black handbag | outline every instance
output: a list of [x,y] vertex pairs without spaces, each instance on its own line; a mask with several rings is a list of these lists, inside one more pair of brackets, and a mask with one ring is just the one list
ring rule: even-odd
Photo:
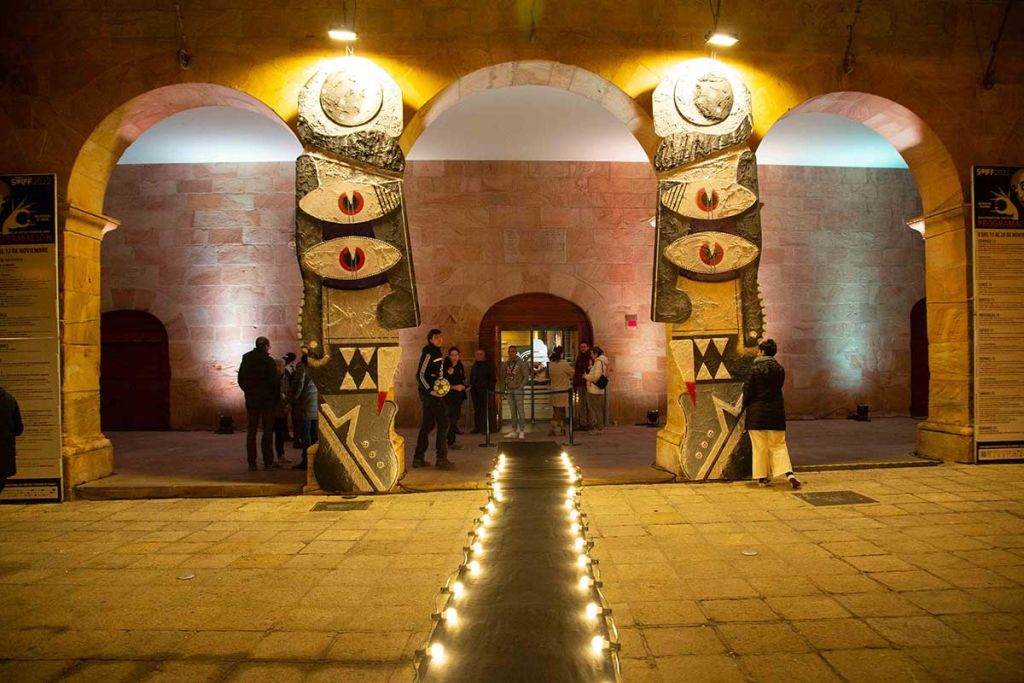
[[598,388],[603,390],[607,387],[609,380],[606,375],[602,374],[594,383]]

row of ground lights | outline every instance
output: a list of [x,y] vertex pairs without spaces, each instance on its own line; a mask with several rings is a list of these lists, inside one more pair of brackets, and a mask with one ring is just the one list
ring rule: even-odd
[[[620,680],[620,666],[618,656],[620,645],[611,609],[603,593],[597,561],[589,557],[593,542],[587,539],[586,515],[580,509],[582,481],[579,469],[573,465],[569,455],[563,451],[560,456],[562,464],[566,469],[570,485],[566,493],[565,507],[569,522],[569,534],[580,575],[578,581],[579,590],[590,597],[581,617],[594,624],[597,632],[590,641],[591,653],[597,657],[610,656],[616,681]],[[436,632],[441,623],[454,628],[459,622],[457,603],[467,592],[464,578],[478,575],[482,570],[480,561],[484,551],[483,543],[488,534],[488,528],[504,500],[504,492],[500,480],[507,466],[507,456],[502,452],[495,460],[494,467],[488,477],[489,492],[487,504],[481,508],[482,516],[474,521],[474,529],[468,533],[470,543],[463,548],[463,560],[454,574],[450,576],[440,591],[439,607],[432,616],[434,625],[428,635],[425,648],[417,651],[414,660],[417,680],[421,678],[422,664],[443,665],[447,658],[447,652]]]

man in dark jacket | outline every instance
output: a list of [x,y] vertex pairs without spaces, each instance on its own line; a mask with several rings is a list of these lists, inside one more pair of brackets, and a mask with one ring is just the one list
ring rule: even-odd
[[488,405],[488,390],[493,391],[496,385],[496,375],[494,367],[487,359],[484,350],[479,349],[475,352],[474,363],[471,369],[469,384],[473,404],[474,426],[474,433],[485,434],[486,424],[485,420],[489,419],[491,423],[491,431],[496,431],[496,413],[492,405]]
[[744,383],[743,390],[743,403],[745,410],[745,427],[750,437],[753,451],[753,475],[761,486],[769,486],[773,477],[784,473],[793,489],[798,489],[801,485],[794,475],[785,437],[786,420],[782,388],[785,378],[784,368],[774,359],[778,347],[774,340],[768,339],[759,344],[759,352]]
[[447,409],[443,394],[434,390],[434,384],[442,375],[443,354],[441,348],[443,341],[441,330],[434,328],[429,331],[427,337],[428,343],[423,347],[417,367],[416,380],[422,408],[422,420],[412,464],[414,468],[427,466],[425,455],[428,445],[430,432],[437,428],[435,466],[439,469],[451,470],[456,466],[447,457],[448,446],[447,442],[448,426]]
[[577,428],[586,431],[594,426],[596,416],[589,411],[587,396],[587,383],[586,376],[590,370],[593,362],[590,351],[590,344],[586,341],[581,341],[578,346],[578,354],[575,361],[573,378],[572,382],[576,401],[575,417],[577,424]]
[[270,355],[270,341],[265,337],[258,337],[255,343],[255,348],[243,355],[238,372],[237,381],[244,393],[247,413],[247,453],[249,469],[253,471],[257,469],[256,434],[258,429],[262,429],[261,447],[265,469],[274,469],[282,467],[274,461],[273,441],[274,435],[273,428],[275,413],[279,399],[280,383],[275,360]]
[[0,387],[0,493],[4,489],[8,478],[13,477],[16,473],[16,438],[22,434],[24,429],[18,403],[15,398],[2,387]]

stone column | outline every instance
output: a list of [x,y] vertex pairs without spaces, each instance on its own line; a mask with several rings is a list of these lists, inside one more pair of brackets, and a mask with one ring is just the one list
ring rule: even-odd
[[925,216],[925,249],[929,371],[929,418],[918,426],[918,453],[946,461],[973,462],[973,336],[971,299],[973,288],[968,208],[958,205]]
[[110,442],[101,431],[99,382],[100,374],[100,253],[102,236],[119,225],[116,219],[87,211],[72,204],[62,207],[65,218],[64,228],[61,232],[60,310],[62,423],[63,427],[62,451],[64,485],[67,494],[75,485],[111,474],[113,470],[113,449]]

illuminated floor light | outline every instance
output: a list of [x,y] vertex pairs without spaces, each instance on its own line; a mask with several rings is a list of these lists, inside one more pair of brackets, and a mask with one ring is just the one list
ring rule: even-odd
[[577,522],[573,522],[570,526],[570,530],[572,534],[577,534],[579,531],[581,527],[580,526]]
[[457,581],[452,584],[452,593],[454,597],[458,598],[462,597],[465,593],[465,587],[463,583],[459,581]]
[[458,615],[457,610],[453,607],[448,607],[444,612],[445,621],[451,625],[457,624],[458,619]]
[[443,664],[446,658],[446,654],[444,646],[438,642],[430,644],[429,651],[432,663]]
[[569,487],[567,490],[567,496],[570,498],[575,498],[575,497],[577,493],[577,489],[574,487]]
[[482,542],[477,541],[472,544],[471,548],[474,554],[482,554],[483,550]]
[[574,508],[569,511],[569,517],[574,520],[578,519],[580,514],[578,510]]
[[472,575],[477,575],[481,572],[481,568],[480,564],[477,560],[473,560],[467,564],[469,571]]
[[591,587],[592,583],[592,578],[588,575],[585,574],[580,577],[579,582],[579,586],[581,590],[587,590]]
[[588,564],[589,560],[588,556],[585,554],[580,554],[577,558],[577,563],[580,567],[584,567]]
[[595,602],[591,602],[586,605],[585,611],[588,618],[592,620],[596,618],[600,612],[600,608]]
[[489,513],[485,513],[481,518],[481,522],[485,525],[489,525],[492,520],[492,519]]
[[495,512],[497,508],[496,504],[492,501],[489,501],[486,507],[488,512],[493,513]]
[[591,643],[591,647],[593,652],[598,655],[602,654],[605,648],[605,639],[602,635],[597,635],[592,638]]

